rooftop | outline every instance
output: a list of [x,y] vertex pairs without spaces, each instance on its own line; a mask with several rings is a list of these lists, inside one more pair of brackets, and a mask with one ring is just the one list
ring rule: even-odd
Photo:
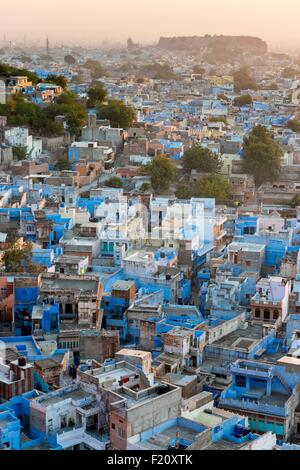
[[263,339],[264,335],[263,334],[263,329],[262,325],[254,324],[248,324],[248,327],[244,329],[240,328],[230,333],[224,337],[214,342],[213,345],[214,347],[227,348],[236,348],[243,349],[249,351],[254,344],[258,341]]

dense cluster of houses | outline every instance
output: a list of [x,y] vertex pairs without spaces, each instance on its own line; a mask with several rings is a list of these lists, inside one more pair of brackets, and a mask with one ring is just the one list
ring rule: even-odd
[[[285,126],[290,119],[298,119],[298,104],[289,98],[294,82],[281,76],[282,69],[288,65],[286,56],[266,55],[266,59],[255,67],[256,90],[244,90],[252,96],[252,104],[238,107],[234,103],[237,94],[227,64],[217,76],[207,63],[205,74],[193,73],[194,58],[168,52],[168,58],[180,79],[140,79],[131,74],[105,77],[101,79],[110,97],[120,99],[136,108],[137,120],[128,130],[114,127],[91,111],[77,141],[67,131],[61,137],[34,137],[28,128],[8,125],[5,115],[0,120],[0,450],[76,449],[165,450],[173,449],[222,450],[300,449],[300,210],[293,201],[300,193],[300,134]],[[189,184],[198,174],[182,169],[182,159],[186,150],[196,143],[221,156],[221,172],[231,184],[231,202],[218,206],[214,198],[176,199],[174,191],[161,196],[143,188],[151,188],[151,179],[142,169],[158,155],[166,155],[177,165],[181,180]],[[260,123],[269,129],[283,149],[279,181],[255,187],[253,176],[243,173],[243,143],[250,130]],[[44,81],[34,87],[27,77],[9,77],[2,104],[10,94],[21,93],[29,100],[42,106],[53,101],[64,90],[43,80],[50,74],[63,74],[70,80],[69,88],[83,98],[91,81],[90,71],[84,69],[82,85],[71,80],[78,74],[78,64],[66,67],[58,53],[55,64],[49,60],[48,69],[24,63]],[[26,250],[30,241],[30,270],[27,257],[16,270],[8,270],[7,253]],[[105,67],[125,64],[130,52],[102,53]],[[53,162],[64,151],[70,168],[59,170]],[[120,178],[123,187],[110,187],[105,183],[114,176]],[[26,148],[24,159],[14,159],[14,148]],[[137,63],[149,60],[149,50],[141,50]],[[165,56],[151,49],[152,58]],[[268,87],[276,80],[277,88]]]

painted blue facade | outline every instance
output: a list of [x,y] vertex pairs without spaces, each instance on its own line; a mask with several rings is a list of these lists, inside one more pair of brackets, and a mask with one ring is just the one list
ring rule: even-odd
[[80,208],[85,208],[89,213],[92,216],[90,217],[94,217],[95,212],[96,208],[104,202],[104,199],[102,198],[86,199],[88,198],[78,198],[76,206]]
[[34,248],[32,249],[31,262],[34,264],[41,266],[47,267],[49,268],[53,264],[54,256],[54,250],[52,249]]
[[50,305],[46,304],[43,304],[42,313],[42,330],[44,334],[57,333],[59,333],[60,329],[60,322],[59,305],[57,304]]
[[[299,373],[290,373],[286,371],[284,367],[265,363],[239,360],[231,365],[230,369],[232,374],[232,385],[221,394],[220,402],[220,406],[240,410],[246,414],[250,413],[249,422],[249,426],[252,430],[262,432],[273,431],[279,438],[284,439],[290,431],[288,420],[291,419],[290,398],[299,380]],[[265,415],[267,419],[261,419]]]
[[257,217],[255,216],[244,215],[240,215],[237,219],[235,223],[235,236],[253,235],[256,233],[257,229]]
[[6,410],[8,411],[0,411],[0,450],[21,450],[21,428],[19,420],[17,419],[12,411]]
[[39,291],[38,287],[33,286],[33,287],[28,286],[26,287],[15,287],[14,292],[15,299],[14,308],[14,322],[15,334],[21,336],[27,336],[31,334],[31,329],[32,325],[31,320],[33,306],[37,304],[38,294],[39,296]]
[[[34,390],[13,398],[0,406],[0,450],[5,449],[21,451],[28,450],[34,447],[43,446],[43,448],[49,448],[53,450],[62,450],[62,447],[58,445],[56,439],[52,435],[47,436],[39,431],[38,431],[30,426],[30,400],[39,396],[39,391]],[[21,433],[25,434],[28,439],[22,442],[21,437]],[[2,425],[1,426],[1,422],[6,424]]]
[[74,162],[78,162],[80,158],[80,149],[78,147],[74,147],[70,146],[68,150],[68,157],[69,161],[73,163]]

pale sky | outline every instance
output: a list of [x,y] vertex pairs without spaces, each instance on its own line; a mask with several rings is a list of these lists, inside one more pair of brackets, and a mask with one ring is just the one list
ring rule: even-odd
[[135,41],[146,42],[154,42],[161,36],[219,34],[238,34],[259,36],[274,46],[282,44],[300,46],[300,0],[147,0],[48,0],[47,2],[39,0],[16,0],[12,2],[0,0],[0,41],[5,35],[8,40],[25,37],[31,39],[44,38],[48,35],[51,42],[81,43],[108,41],[125,41],[130,34]]

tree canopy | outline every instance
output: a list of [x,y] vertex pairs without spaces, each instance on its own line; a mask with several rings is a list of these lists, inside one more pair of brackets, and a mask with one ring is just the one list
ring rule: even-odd
[[14,159],[18,160],[22,160],[26,159],[27,151],[26,147],[22,146],[14,146],[13,149],[13,155]]
[[37,75],[29,70],[17,68],[3,63],[0,63],[0,77],[5,77],[7,78],[11,76],[27,76],[30,81],[34,84],[36,84],[40,81]]
[[31,259],[32,251],[32,243],[26,242],[23,246],[19,246],[19,245],[15,243],[11,243],[5,251],[4,250],[3,261],[4,265],[7,272],[22,273],[22,272],[33,273],[39,273],[42,269],[38,266],[32,263]]
[[[8,126],[28,126],[32,132],[38,135],[42,135],[46,137],[59,136],[63,134],[64,130],[61,124],[59,124],[54,121],[54,117],[50,116],[48,112],[49,107],[41,108],[35,104],[26,101],[22,95],[15,95],[5,104],[0,104],[0,115],[6,116],[8,121]],[[60,114],[59,112],[54,115]]]
[[117,188],[122,188],[123,186],[122,179],[116,176],[115,177],[111,177],[110,179],[106,181],[105,185],[108,187]]
[[101,104],[105,101],[107,94],[107,92],[103,85],[99,83],[100,84],[95,84],[91,86],[88,90],[87,94],[88,98],[87,105],[89,108],[93,108]]
[[69,54],[65,56],[64,59],[65,63],[69,64],[67,65],[72,65],[76,64],[76,59],[71,55]]
[[252,78],[249,71],[248,67],[244,66],[239,69],[233,74],[234,78],[234,86],[235,92],[239,92],[242,90],[253,89],[257,89],[257,86],[255,82]]
[[189,199],[193,197],[198,198],[213,198],[220,202],[226,201],[230,197],[231,188],[230,184],[227,179],[223,176],[219,174],[211,174],[197,179],[192,185],[180,185],[177,189],[176,193],[176,197],[183,199]]
[[249,173],[253,175],[257,185],[261,184],[267,181],[274,181],[279,177],[280,167],[280,162],[282,155],[282,150],[279,144],[275,142],[272,135],[264,126],[258,125],[251,132],[244,142],[244,154],[243,165],[245,173]]
[[287,128],[291,129],[293,132],[300,133],[300,121],[299,121],[295,119],[290,119],[287,123]]
[[34,103],[26,101],[22,95],[15,95],[5,104],[0,104],[0,115],[6,116],[8,120],[8,125],[13,126],[28,126],[34,134],[49,137],[64,135],[64,130],[63,126],[55,121],[55,117],[59,115],[64,115],[71,134],[78,135],[82,127],[86,121],[86,112],[85,108],[79,101],[76,95],[70,92],[65,92],[59,97],[55,103],[52,103],[44,107],[40,107]]
[[176,167],[174,163],[165,155],[161,155],[154,158],[152,162],[146,166],[146,171],[151,177],[151,182],[153,189],[157,192],[164,191],[169,189],[170,185],[174,180],[176,175]]
[[55,169],[59,171],[70,170],[70,163],[68,159],[66,158],[60,158],[56,161],[55,165]]
[[193,68],[193,73],[196,74],[204,75],[205,73],[205,68],[203,66],[199,65],[195,65]]
[[242,106],[251,105],[253,102],[252,98],[250,94],[246,94],[235,98],[233,102],[234,106],[240,107]]
[[58,75],[50,74],[45,81],[48,82],[50,82],[57,85],[63,87],[61,88],[66,89],[68,85],[68,81],[64,76],[60,75]]
[[84,65],[83,67],[90,70],[93,79],[97,79],[102,78],[105,74],[106,72],[104,68],[100,62],[96,60],[88,59]]
[[168,63],[164,63],[154,62],[154,63],[143,65],[138,71],[139,75],[142,75],[150,78],[163,80],[167,80],[176,79],[177,77],[172,68]]
[[221,160],[218,154],[214,153],[208,149],[196,144],[190,148],[185,151],[183,159],[183,164],[184,168],[191,170],[193,169],[199,172],[204,173],[215,173],[219,171],[221,167]]
[[122,101],[117,99],[111,99],[106,103],[100,104],[97,108],[97,114],[99,119],[108,119],[110,122],[112,127],[119,127],[125,129],[127,129],[132,126],[136,116],[134,108],[126,104]]

